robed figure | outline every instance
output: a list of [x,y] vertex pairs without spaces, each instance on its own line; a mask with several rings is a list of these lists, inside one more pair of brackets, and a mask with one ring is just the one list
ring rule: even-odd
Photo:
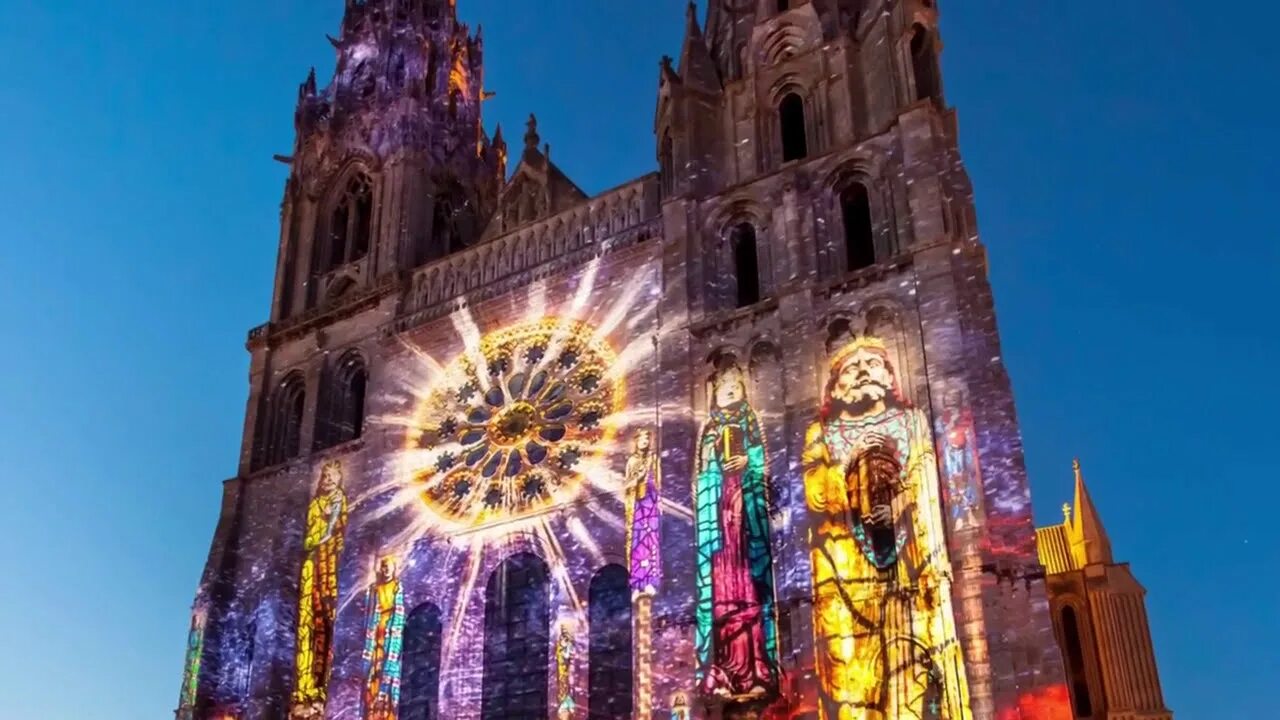
[[366,678],[363,700],[363,720],[397,720],[400,693],[402,644],[405,621],[405,604],[396,561],[390,558],[384,558],[379,561],[376,580],[370,587],[366,596],[366,626],[365,647],[362,657],[365,662]]
[[632,596],[655,595],[661,576],[660,549],[660,487],[659,472],[652,431],[646,428],[638,431],[633,442],[633,450],[627,462],[625,473],[626,496],[625,511],[627,538],[626,548]]
[[778,654],[770,537],[764,439],[759,420],[747,401],[744,372],[734,364],[718,370],[711,385],[713,408],[700,436],[695,494],[697,559],[696,580],[696,626],[697,678],[702,692],[725,697],[762,697],[775,691],[778,684]]
[[864,337],[839,350],[833,357],[819,420],[808,428],[803,459],[806,499],[812,517],[810,542],[814,590],[814,617],[821,720],[970,720],[965,669],[951,605],[950,564],[946,546],[934,446],[927,417],[904,400],[887,350],[881,341]]
[[304,558],[300,572],[295,673],[294,706],[300,709],[310,707],[312,715],[323,710],[332,661],[334,638],[334,625],[338,601],[338,563],[342,552],[348,519],[347,499],[344,491],[341,464],[335,461],[324,465],[313,497],[308,506],[304,542]]

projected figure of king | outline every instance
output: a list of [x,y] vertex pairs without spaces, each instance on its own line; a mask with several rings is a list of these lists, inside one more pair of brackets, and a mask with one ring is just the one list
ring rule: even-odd
[[731,364],[717,371],[711,386],[713,408],[700,436],[698,470],[695,486],[697,560],[696,644],[699,688],[705,693],[727,697],[762,697],[777,688],[777,643],[763,434],[757,416],[747,401],[745,377],[739,366]]
[[338,563],[342,551],[347,523],[347,500],[344,490],[341,464],[335,461],[324,465],[313,497],[308,506],[304,544],[305,555],[300,573],[294,701],[295,715],[305,717],[319,714],[323,709],[332,660],[333,632],[338,596]]
[[844,347],[832,359],[819,420],[808,428],[803,460],[806,497],[812,515],[811,548],[815,608],[816,660],[820,683],[820,718],[824,720],[969,720],[968,690],[950,602],[950,567],[945,542],[936,461],[926,415],[906,402],[883,342],[865,337]]
[[363,720],[396,720],[399,706],[402,640],[405,621],[405,609],[402,589],[395,559],[383,558],[379,561],[375,583],[370,586],[366,598],[367,617],[366,624],[366,641],[363,655],[366,671],[366,681],[363,699]]
[[661,575],[659,548],[660,514],[660,481],[652,430],[646,429],[638,430],[633,441],[633,451],[627,462],[625,474],[626,488],[626,518],[628,565],[633,596],[656,594]]

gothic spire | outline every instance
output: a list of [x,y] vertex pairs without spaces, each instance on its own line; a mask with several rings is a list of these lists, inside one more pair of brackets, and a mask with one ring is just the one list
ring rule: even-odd
[[706,38],[698,22],[696,4],[690,1],[687,8],[686,31],[679,63],[679,77],[687,86],[695,86],[708,91],[717,92],[721,89],[721,83],[713,60],[708,49]]
[[1089,493],[1084,480],[1080,462],[1077,458],[1073,463],[1075,478],[1075,496],[1072,517],[1068,527],[1072,553],[1078,567],[1094,564],[1109,564],[1113,562],[1113,556],[1109,539],[1097,509]]

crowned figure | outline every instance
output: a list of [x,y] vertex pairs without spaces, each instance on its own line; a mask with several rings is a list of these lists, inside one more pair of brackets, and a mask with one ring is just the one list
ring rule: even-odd
[[343,486],[342,465],[334,460],[324,465],[313,496],[308,506],[304,539],[304,558],[300,573],[295,662],[295,684],[292,717],[318,717],[323,711],[333,654],[334,626],[338,600],[338,563],[342,552],[348,519],[347,500]]
[[806,498],[812,521],[810,535],[815,608],[816,661],[820,687],[820,720],[967,720],[971,718],[965,669],[951,605],[950,566],[945,539],[936,458],[927,417],[905,400],[885,345],[879,339],[861,338],[838,350],[832,359],[819,417],[806,432],[803,469]]

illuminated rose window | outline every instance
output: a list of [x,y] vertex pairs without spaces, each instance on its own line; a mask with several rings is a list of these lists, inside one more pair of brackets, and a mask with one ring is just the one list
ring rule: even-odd
[[607,375],[617,358],[606,343],[595,337],[593,328],[582,323],[550,320],[513,326],[486,336],[475,351],[464,353],[447,368],[442,382],[419,404],[408,439],[409,447],[427,450],[432,462],[415,474],[424,502],[443,518],[464,527],[522,517],[573,499],[581,488],[583,471],[614,432],[608,419],[623,406],[623,388]]

